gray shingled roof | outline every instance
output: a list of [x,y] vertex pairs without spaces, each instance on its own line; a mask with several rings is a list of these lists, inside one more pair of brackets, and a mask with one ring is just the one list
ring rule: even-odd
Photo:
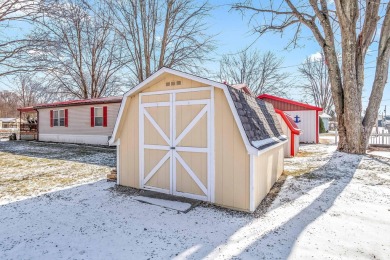
[[240,90],[238,90],[232,87],[228,86],[228,89],[238,113],[240,120],[251,145],[259,150],[261,150],[281,142],[287,140],[283,133],[272,104],[256,98],[255,96],[249,95]]

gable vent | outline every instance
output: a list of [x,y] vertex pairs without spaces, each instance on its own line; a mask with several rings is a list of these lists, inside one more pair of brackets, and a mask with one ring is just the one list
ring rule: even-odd
[[175,86],[175,82],[173,81],[169,84],[171,84],[171,86]]
[[181,85],[181,81],[176,81],[176,85]]
[[166,86],[170,86],[170,82],[166,82]]

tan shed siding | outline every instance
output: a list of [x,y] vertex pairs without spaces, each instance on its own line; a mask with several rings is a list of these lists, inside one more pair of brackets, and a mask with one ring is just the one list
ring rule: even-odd
[[250,170],[249,163],[249,156],[225,96],[223,90],[215,88],[215,163],[215,203],[223,206],[249,211],[249,174]]
[[[76,106],[71,106],[59,108],[49,108],[39,109],[39,134],[44,134],[83,135],[104,135],[111,136],[114,128],[120,105],[120,103],[111,103],[109,104],[90,105]],[[91,127],[90,118],[90,107],[102,107],[107,105],[107,127]],[[56,126],[50,127],[50,110],[61,110],[63,109],[68,109],[68,127],[62,126]]]
[[[119,184],[121,185],[139,188],[139,135],[139,96],[137,93],[136,95],[129,97],[127,104],[123,111],[122,117],[122,121],[117,133],[117,138],[120,138],[120,173]],[[181,89],[199,87],[206,87],[200,83],[179,77],[170,76],[164,78],[161,80],[154,83],[143,91],[141,92],[149,92],[162,91],[176,89]],[[158,97],[154,96],[149,98],[143,96],[143,102],[167,101],[168,95],[159,95]],[[173,82],[181,81],[181,85],[170,86],[166,86],[166,81]]]
[[129,97],[123,112],[122,119],[123,121],[121,125],[120,129],[118,129],[118,137],[120,137],[120,154],[119,152],[120,160],[120,173],[119,184],[121,185],[134,187],[139,188],[139,124],[138,120],[139,106],[139,102],[138,95],[132,96],[134,97]]
[[162,102],[169,102],[170,100],[170,95],[168,94],[162,94],[158,95],[151,95],[143,96],[141,100],[143,100],[140,102],[145,103]]
[[283,171],[284,162],[284,158],[283,145],[280,145],[254,158],[254,192],[255,208],[257,208],[260,203],[268,193]]
[[176,96],[176,101],[187,100],[195,100],[210,99],[211,97],[211,92],[208,90],[204,90],[206,91],[201,91],[186,93],[177,93]]
[[[194,81],[184,78],[170,75],[168,76],[163,78],[159,81],[154,84],[150,87],[144,90],[143,92],[152,92],[170,90],[174,90],[186,88],[206,87],[207,85]],[[167,81],[168,82],[175,82],[174,86],[170,85],[171,86],[166,86]],[[181,84],[180,86],[176,84],[180,80]]]

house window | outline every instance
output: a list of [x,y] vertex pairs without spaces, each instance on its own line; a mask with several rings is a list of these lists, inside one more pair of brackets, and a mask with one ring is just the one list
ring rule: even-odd
[[64,110],[59,110],[59,125],[61,126],[65,126],[65,115]]
[[64,110],[54,110],[53,113],[53,126],[65,126],[65,114]]
[[103,108],[101,107],[95,107],[94,114],[94,118],[95,126],[103,126]]

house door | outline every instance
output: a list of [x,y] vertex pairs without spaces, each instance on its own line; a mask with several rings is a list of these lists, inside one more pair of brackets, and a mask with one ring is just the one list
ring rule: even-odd
[[[191,99],[191,92],[187,93],[168,93],[164,92],[163,94],[153,93],[143,93],[140,98],[141,102],[140,109],[140,133],[142,133],[140,143],[140,152],[142,153],[140,161],[141,168],[140,175],[141,183],[141,188],[187,197],[204,200],[210,200],[210,132],[210,99]],[[186,101],[186,96],[190,99]]]

